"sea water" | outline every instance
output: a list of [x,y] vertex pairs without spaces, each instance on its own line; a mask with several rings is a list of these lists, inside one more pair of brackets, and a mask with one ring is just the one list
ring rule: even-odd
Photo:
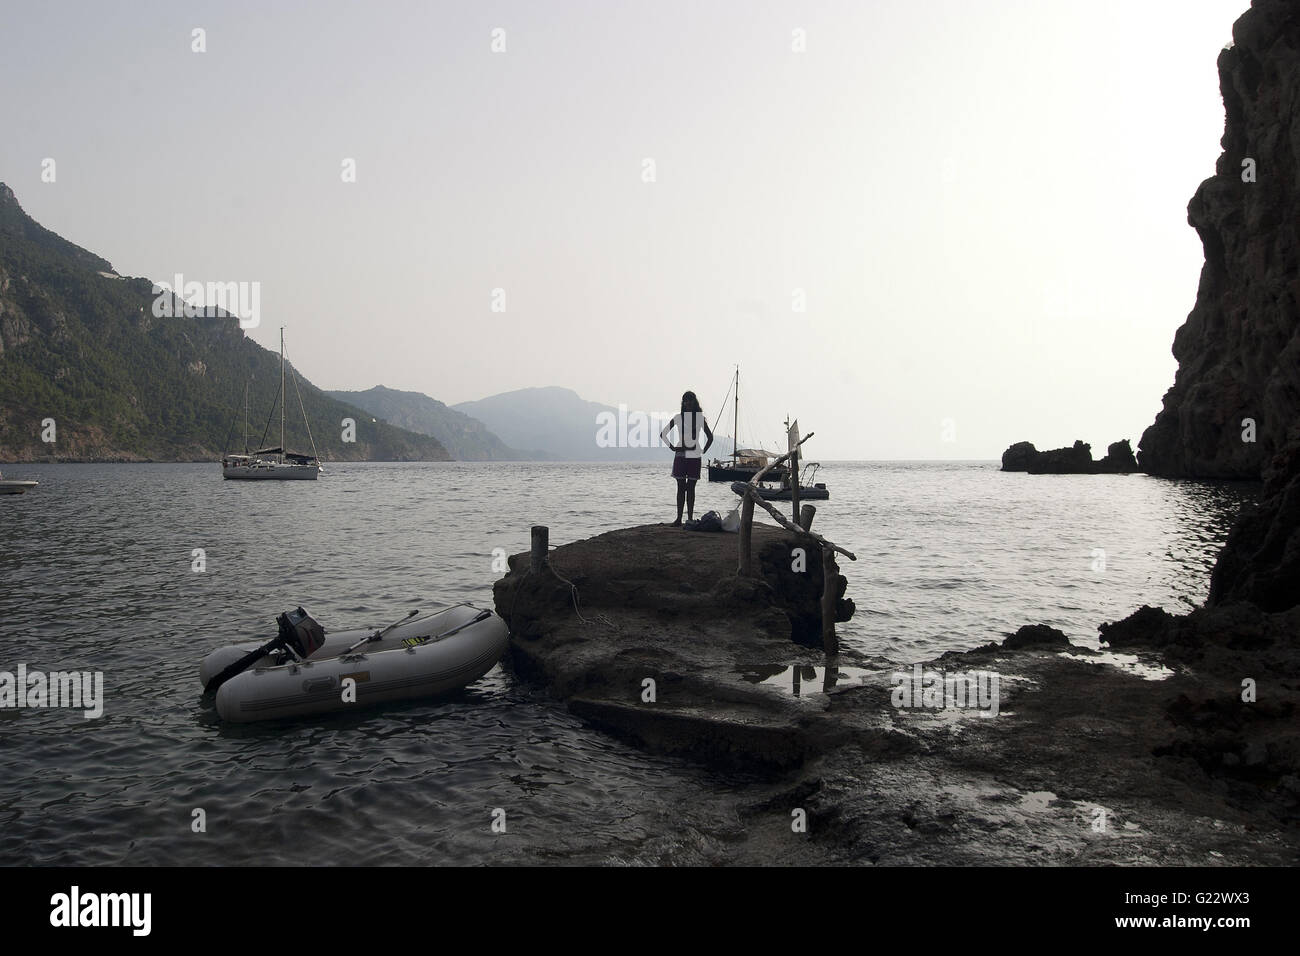
[[[553,546],[633,524],[673,520],[676,490],[664,465],[529,463],[329,464],[318,482],[223,482],[218,464],[13,466],[6,471],[42,482],[26,495],[0,498],[0,669],[103,674],[102,716],[53,707],[0,709],[0,864],[247,864],[608,863],[725,861],[739,825],[728,798],[746,787],[746,779],[644,753],[587,727],[546,696],[498,667],[470,688],[442,699],[285,723],[224,726],[201,695],[197,663],[213,647],[275,636],[275,615],[302,604],[329,630],[383,625],[418,607],[430,609],[465,600],[489,606],[502,555],[527,550],[531,524],[548,524]],[[1214,556],[1253,485],[1166,481],[1140,476],[1034,476],[1000,473],[995,463],[826,463],[817,477],[831,488],[831,500],[819,502],[814,528],[858,556],[841,562],[858,614],[839,630],[846,653],[902,664],[989,642],[1026,623],[1050,623],[1081,644],[1096,646],[1096,626],[1148,603],[1182,611],[1204,600]],[[702,482],[695,511],[728,511],[736,501],[726,485]]]

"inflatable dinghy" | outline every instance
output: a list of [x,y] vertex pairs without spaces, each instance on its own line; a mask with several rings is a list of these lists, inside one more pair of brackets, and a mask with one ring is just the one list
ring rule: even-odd
[[386,702],[428,697],[465,686],[483,676],[498,662],[507,647],[508,627],[494,612],[463,603],[417,618],[414,610],[403,620],[375,632],[363,629],[326,633],[302,608],[279,617],[280,635],[271,642],[230,645],[211,652],[202,662],[199,675],[206,691],[215,692],[216,710],[222,719],[238,723],[340,711]]

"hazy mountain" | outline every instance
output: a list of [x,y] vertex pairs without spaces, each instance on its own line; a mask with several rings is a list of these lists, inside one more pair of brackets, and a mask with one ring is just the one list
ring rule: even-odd
[[[117,277],[109,263],[31,221],[7,186],[0,184],[0,459],[216,460],[224,451],[243,447],[243,391],[248,383],[253,445],[259,444],[280,385],[279,356],[248,339],[234,316],[158,318],[153,311],[155,296],[150,279]],[[372,424],[370,416],[321,392],[298,374],[298,385],[319,454],[328,460],[444,460],[450,457],[436,439],[382,423]],[[288,392],[288,445],[295,450],[310,450],[292,383]],[[356,420],[355,442],[343,442],[343,419]],[[278,411],[266,442],[278,445]],[[42,440],[51,433],[47,421],[54,421],[53,443]]]
[[408,430],[436,438],[455,459],[468,461],[491,460],[524,460],[538,458],[539,454],[520,451],[509,447],[481,422],[420,392],[390,389],[380,385],[365,391],[332,390],[327,393],[335,398],[352,404],[389,423]]
[[[453,409],[479,420],[510,447],[525,449],[539,449],[560,460],[585,461],[658,461],[669,467],[673,453],[665,447],[647,447],[650,438],[657,442],[661,422],[651,429],[648,422],[648,410],[637,412],[584,400],[571,389],[550,386],[521,389],[455,405]],[[719,436],[708,457],[729,453],[731,443]]]

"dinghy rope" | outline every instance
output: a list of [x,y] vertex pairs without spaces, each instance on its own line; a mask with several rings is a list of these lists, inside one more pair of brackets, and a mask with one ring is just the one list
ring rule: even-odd
[[[557,549],[550,548],[547,555],[546,566],[556,578],[569,587],[571,599],[575,613],[580,621],[585,625],[600,623],[614,630],[618,629],[616,624],[606,616],[602,614],[593,614],[591,620],[584,617],[579,608],[579,592],[577,586],[558,572],[550,558],[550,554]],[[513,617],[516,603],[524,582],[534,572],[530,566],[516,585],[509,613],[508,626],[511,633],[515,633]]]

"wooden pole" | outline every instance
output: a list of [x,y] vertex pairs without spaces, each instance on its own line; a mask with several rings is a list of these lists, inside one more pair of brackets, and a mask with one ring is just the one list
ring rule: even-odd
[[535,525],[531,527],[531,572],[540,572],[547,566],[549,550],[549,530],[547,526]]
[[751,536],[754,512],[754,505],[753,500],[749,495],[745,495],[742,502],[741,515],[741,522],[738,536],[739,540],[739,561],[738,574],[744,576],[751,576],[752,570]]
[[798,524],[806,531],[810,530],[816,513],[816,506],[809,504],[803,504],[800,510]]
[[838,568],[836,564],[833,550],[828,547],[822,547],[823,591],[821,602],[822,628],[822,636],[824,651],[829,657],[838,654],[838,642],[835,630],[835,613],[838,584]]
[[790,460],[790,477],[792,496],[792,519],[797,525],[800,521],[799,469],[799,452],[797,447],[793,451]]

